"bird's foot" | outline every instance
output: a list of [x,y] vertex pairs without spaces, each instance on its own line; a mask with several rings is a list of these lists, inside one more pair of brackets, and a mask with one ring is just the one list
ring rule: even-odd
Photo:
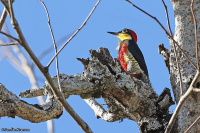
[[140,74],[142,73],[137,74],[139,73],[130,73],[131,78],[132,77],[136,77],[134,78],[140,79],[142,75]]

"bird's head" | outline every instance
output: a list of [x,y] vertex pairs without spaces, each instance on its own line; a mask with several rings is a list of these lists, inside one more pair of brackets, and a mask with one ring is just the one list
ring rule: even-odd
[[137,42],[137,36],[135,32],[129,29],[125,29],[127,28],[123,29],[122,31],[116,32],[107,32],[114,35],[115,35],[122,41],[127,39],[130,40],[134,39],[135,42]]

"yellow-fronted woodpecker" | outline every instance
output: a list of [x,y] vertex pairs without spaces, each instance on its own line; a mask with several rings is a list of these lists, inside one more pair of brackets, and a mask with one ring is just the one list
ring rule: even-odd
[[144,57],[136,42],[137,42],[137,36],[135,32],[129,29],[123,29],[122,31],[116,32],[107,32],[109,33],[117,36],[121,41],[120,44],[118,41],[118,45],[116,49],[118,50],[117,57],[125,71],[129,72],[132,77],[135,77],[144,81],[145,82],[149,82],[148,73],[147,67],[145,62]]

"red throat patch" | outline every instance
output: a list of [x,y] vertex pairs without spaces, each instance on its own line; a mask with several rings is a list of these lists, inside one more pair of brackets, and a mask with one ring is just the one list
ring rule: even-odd
[[117,58],[120,62],[125,71],[127,71],[127,65],[125,61],[124,55],[126,54],[127,50],[127,42],[123,42],[123,43],[119,49],[118,53],[117,54]]

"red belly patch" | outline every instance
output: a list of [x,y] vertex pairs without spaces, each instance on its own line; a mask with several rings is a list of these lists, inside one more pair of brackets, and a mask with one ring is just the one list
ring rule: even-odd
[[117,58],[120,62],[125,71],[127,71],[127,65],[125,61],[124,55],[126,54],[127,50],[127,42],[123,42],[123,44],[121,45],[117,54]]

